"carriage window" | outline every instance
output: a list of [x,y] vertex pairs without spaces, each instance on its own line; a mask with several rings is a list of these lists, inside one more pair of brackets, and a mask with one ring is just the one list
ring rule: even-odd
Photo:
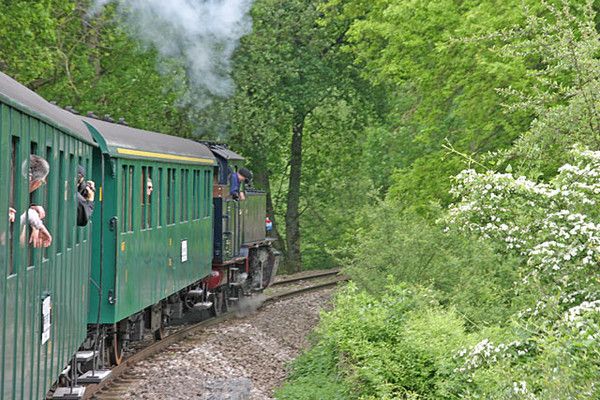
[[198,190],[198,200],[197,204],[198,210],[198,217],[200,218],[204,217],[204,182],[205,176],[204,178],[204,173],[201,169],[199,172],[198,170],[198,185],[199,183]]
[[156,206],[158,210],[157,226],[161,226],[163,223],[162,197],[163,169],[159,167],[157,177],[157,181],[154,185],[154,190],[153,192],[156,199]]
[[167,169],[167,188],[166,199],[167,197],[166,206],[166,221],[167,225],[171,223],[171,216],[172,212],[171,207],[171,199],[173,196],[172,192],[173,188],[172,187],[172,180],[171,173],[172,175],[172,171],[169,167],[169,169]]
[[[48,188],[49,184],[44,185],[43,199],[43,203],[46,208],[46,212],[47,216],[46,219],[45,224],[47,228],[50,232],[54,232],[51,224],[53,212],[54,207],[50,208],[50,192]],[[50,163],[52,162],[52,147],[48,146],[46,148],[46,152],[45,156],[46,160]],[[48,251],[48,246],[43,249],[43,258],[47,259],[49,254]],[[51,172],[53,169],[53,165],[51,165],[50,170]],[[50,174],[47,178],[47,182],[50,178]]]
[[122,214],[122,231],[124,232],[133,231],[133,196],[134,168],[133,166],[125,165],[122,171]]
[[127,190],[127,186],[128,166],[124,165],[122,169],[122,175],[121,186],[122,184],[121,193],[121,220],[122,232],[127,232],[127,222],[126,218],[128,205],[127,204],[127,195],[126,197]]
[[198,217],[199,219],[203,217],[204,215],[204,196],[203,192],[204,190],[203,175],[203,171],[199,170],[198,173],[198,197],[197,201]]
[[199,194],[198,196],[199,186],[199,171],[195,170],[193,171],[192,194],[192,198],[191,202],[192,210],[191,209],[192,219],[194,220],[198,219],[198,200]]
[[134,167],[129,165],[128,170],[128,175],[127,198],[128,198],[127,221],[128,231],[134,231],[133,217],[134,191],[133,187],[134,181]]
[[[86,177],[86,179],[92,179],[91,173],[92,169],[91,162],[91,158],[88,156],[89,157],[84,160],[86,173],[91,174]],[[86,242],[87,239],[89,234],[89,224],[88,224],[83,228],[82,235],[82,242]],[[101,199],[101,196],[98,196],[97,199]],[[99,190],[97,185],[95,190]],[[100,195],[100,192],[96,192],[96,194]]]
[[153,222],[153,216],[155,207],[152,200],[154,196],[153,195],[154,191],[153,172],[153,167],[148,167],[147,173],[145,198],[146,200],[146,206],[147,210],[146,212],[147,222],[146,226],[151,229]]
[[180,209],[179,217],[179,221],[182,222],[185,220],[184,203],[185,205],[185,176],[184,171],[182,168],[180,171],[180,177],[181,177],[180,181],[179,202],[179,211]]
[[[18,188],[16,166],[19,165],[19,137],[12,136],[10,154],[10,169],[9,202],[9,207],[16,209],[19,202]],[[15,232],[18,232],[18,228],[16,230],[15,226],[18,226],[18,222],[19,216],[17,211],[15,218],[15,222],[10,225],[8,234],[9,244],[9,253],[8,274],[9,276],[14,274],[16,270],[15,265],[16,261],[15,252]]]
[[171,224],[175,223],[175,216],[176,200],[175,196],[176,180],[175,174],[176,170],[170,167],[167,171],[167,224]]
[[65,226],[65,223],[63,219],[65,207],[66,194],[64,191],[64,157],[65,159],[64,151],[61,150],[59,153],[59,157],[58,176],[59,174],[58,184],[56,192],[57,218],[57,228],[61,230],[56,232],[55,231],[56,237],[52,237],[56,240],[56,248],[57,254],[62,252],[63,244],[63,230]]
[[189,170],[185,169],[181,169],[181,179],[180,202],[180,222],[188,221],[188,211],[189,201],[188,197],[189,177]]
[[146,184],[147,176],[147,167],[142,167],[140,192],[141,198],[141,208],[140,206],[141,212],[141,229],[147,229],[146,221],[147,207],[146,208],[147,202]]
[[211,185],[211,172],[207,169],[204,173],[204,216],[208,218],[211,214],[212,204],[211,205],[212,200]]
[[[75,238],[76,244],[80,244],[82,240],[83,233],[82,231],[79,227],[75,229]],[[75,166],[78,170],[78,165],[84,166],[83,162],[81,155],[77,159],[77,165]],[[78,190],[78,178],[76,178],[75,183],[75,190]],[[80,202],[77,198],[76,200],[77,208],[79,207],[78,203]],[[87,180],[89,179],[86,175],[85,179]],[[84,167],[86,169],[86,173],[89,169]],[[78,175],[76,172],[75,176],[78,177]],[[77,194],[74,195],[77,197]]]
[[[41,194],[42,190],[40,186],[36,191],[29,193],[29,199],[28,206],[32,204],[40,204]],[[34,246],[27,246],[27,266],[34,266]],[[37,154],[37,143],[32,141],[30,144],[30,154]],[[26,230],[29,236],[32,233],[27,222],[27,226]],[[29,169],[30,165],[27,165],[26,168]]]
[[65,205],[67,210],[75,210],[75,212],[68,212],[66,216],[67,216],[66,234],[67,234],[67,247],[69,248],[73,247],[73,241],[74,239],[73,234],[74,228],[76,225],[76,221],[73,216],[76,216],[76,208],[72,206],[72,202],[74,198],[71,194],[71,189],[76,179],[76,167],[74,164],[74,155],[70,153],[67,168],[67,176],[65,179],[65,185],[64,189],[65,195]]
[[141,192],[141,197],[142,201],[141,208],[141,223],[142,229],[147,229],[152,227],[152,214],[153,212],[152,201],[154,189],[154,183],[152,179],[152,167],[142,167]]

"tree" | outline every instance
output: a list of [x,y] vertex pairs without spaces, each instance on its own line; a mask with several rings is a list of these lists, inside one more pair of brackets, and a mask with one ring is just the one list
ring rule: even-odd
[[[368,88],[359,77],[348,56],[338,51],[343,31],[337,26],[320,24],[319,1],[301,1],[263,0],[256,3],[252,12],[254,24],[253,33],[243,39],[235,60],[234,78],[239,89],[232,100],[214,106],[206,112],[204,121],[211,121],[208,125],[218,126],[215,115],[228,115],[222,110],[230,110],[232,118],[231,124],[221,123],[219,129],[230,131],[233,142],[249,156],[253,166],[260,170],[272,171],[268,176],[258,175],[264,187],[272,189],[277,218],[285,219],[285,253],[288,269],[292,271],[300,270],[302,263],[301,224],[303,212],[307,209],[306,194],[302,184],[305,171],[303,167],[307,142],[322,124],[324,115],[321,110],[325,109],[335,112],[346,109],[348,104],[359,104],[358,97],[368,97]],[[339,131],[331,131],[328,139],[334,144],[346,139]],[[287,179],[287,186],[283,191],[269,184],[272,177],[279,181]]]
[[461,162],[446,155],[441,146],[448,140],[459,150],[469,154],[481,154],[509,146],[528,125],[531,118],[530,113],[522,112],[507,114],[502,104],[505,100],[496,89],[511,86],[518,89],[526,88],[531,81],[525,74],[526,61],[519,59],[508,60],[494,49],[490,35],[524,20],[524,11],[521,0],[498,3],[491,2],[442,0],[434,2],[379,0],[374,2],[362,0],[333,0],[324,4],[323,9],[328,24],[349,24],[344,39],[344,49],[355,57],[355,62],[362,67],[363,75],[371,81],[388,85],[396,92],[385,127],[401,145],[402,150],[396,153],[393,165],[398,168],[393,189],[394,195],[402,204],[426,210],[430,202],[448,202],[449,177],[461,170]]
[[183,72],[174,61],[171,74],[166,77],[157,72],[155,53],[150,49],[145,49],[124,30],[112,7],[107,7],[101,15],[89,16],[90,0],[41,0],[32,2],[28,1],[5,2],[0,5],[0,51],[0,67],[5,72],[63,107],[69,105],[82,112],[93,111],[98,115],[112,114],[113,118],[124,117],[129,123],[139,127],[179,135],[188,135],[193,130],[188,110],[178,107],[177,100],[185,90],[180,83]]

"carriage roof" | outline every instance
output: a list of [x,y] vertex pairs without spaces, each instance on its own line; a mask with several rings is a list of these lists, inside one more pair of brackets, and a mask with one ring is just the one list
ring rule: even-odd
[[189,139],[159,133],[135,128],[124,125],[88,117],[83,117],[84,121],[92,128],[92,132],[103,151],[114,157],[140,159],[151,159],[163,161],[170,161],[201,164],[215,165],[215,157],[206,145]]
[[83,122],[81,117],[65,110],[49,102],[31,90],[11,78],[5,74],[0,72],[0,101],[43,121],[57,128],[66,133],[90,144],[94,144],[93,138]]

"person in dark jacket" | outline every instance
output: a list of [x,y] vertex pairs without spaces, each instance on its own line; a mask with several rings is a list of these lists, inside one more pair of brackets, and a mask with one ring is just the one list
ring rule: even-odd
[[253,175],[251,171],[246,168],[241,167],[237,172],[232,172],[230,180],[230,193],[231,197],[235,200],[245,200],[245,196],[244,191],[241,190],[241,184],[245,182],[247,185],[252,179]]
[[79,164],[77,172],[77,197],[78,201],[77,220],[77,226],[85,226],[89,221],[94,209],[95,185],[93,181],[85,181],[85,168]]

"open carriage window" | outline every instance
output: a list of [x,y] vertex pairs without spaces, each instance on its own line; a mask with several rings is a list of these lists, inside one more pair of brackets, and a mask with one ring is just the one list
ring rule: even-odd
[[[65,176],[64,165],[65,155],[63,150],[60,150],[59,154],[58,177],[58,185],[56,191],[57,218],[57,227],[63,227],[66,225],[64,220],[65,210],[64,203],[66,199],[65,186]],[[62,252],[63,246],[63,237],[62,232],[59,232],[54,239],[56,244],[56,248],[57,254]]]
[[202,192],[201,183],[201,171],[197,170],[194,170],[193,173],[192,199],[192,218],[195,220],[199,219],[201,214],[201,197]]
[[154,184],[154,189],[153,194],[155,198],[155,207],[157,208],[158,212],[157,225],[158,227],[162,226],[163,222],[163,212],[162,208],[163,198],[162,199],[163,188],[162,184],[163,180],[163,168],[158,168],[158,172],[156,177],[156,181]]
[[141,183],[140,188],[141,208],[140,206],[141,214],[141,229],[147,229],[146,219],[147,209],[146,204],[147,200],[146,187],[147,171],[147,167],[141,167]]
[[141,197],[142,201],[141,208],[141,229],[148,229],[152,227],[152,211],[153,213],[152,201],[154,189],[154,183],[152,177],[152,167],[142,167],[141,186]]
[[133,231],[133,193],[134,171],[134,167],[129,165],[124,165],[122,172],[122,202],[121,206],[122,228],[123,232]]
[[204,188],[203,192],[204,200],[204,208],[203,206],[204,213],[204,217],[209,217],[211,214],[212,204],[211,181],[211,170],[204,170]]
[[181,179],[180,202],[180,222],[188,221],[189,217],[188,211],[189,209],[189,201],[188,197],[189,191],[189,169],[181,169]]
[[168,168],[167,171],[167,224],[175,224],[175,218],[176,198],[175,194],[176,182],[176,170],[172,168]]
[[[10,169],[9,202],[9,207],[16,209],[19,202],[19,197],[17,167],[20,163],[19,151],[20,149],[19,144],[19,137],[13,135],[11,139],[10,160]],[[18,256],[15,253],[15,249],[18,245],[17,239],[15,237],[15,232],[18,232],[15,227],[18,223],[18,216],[15,212],[15,222],[10,224],[8,235],[9,249],[8,276],[13,275],[16,271],[16,264]]]

